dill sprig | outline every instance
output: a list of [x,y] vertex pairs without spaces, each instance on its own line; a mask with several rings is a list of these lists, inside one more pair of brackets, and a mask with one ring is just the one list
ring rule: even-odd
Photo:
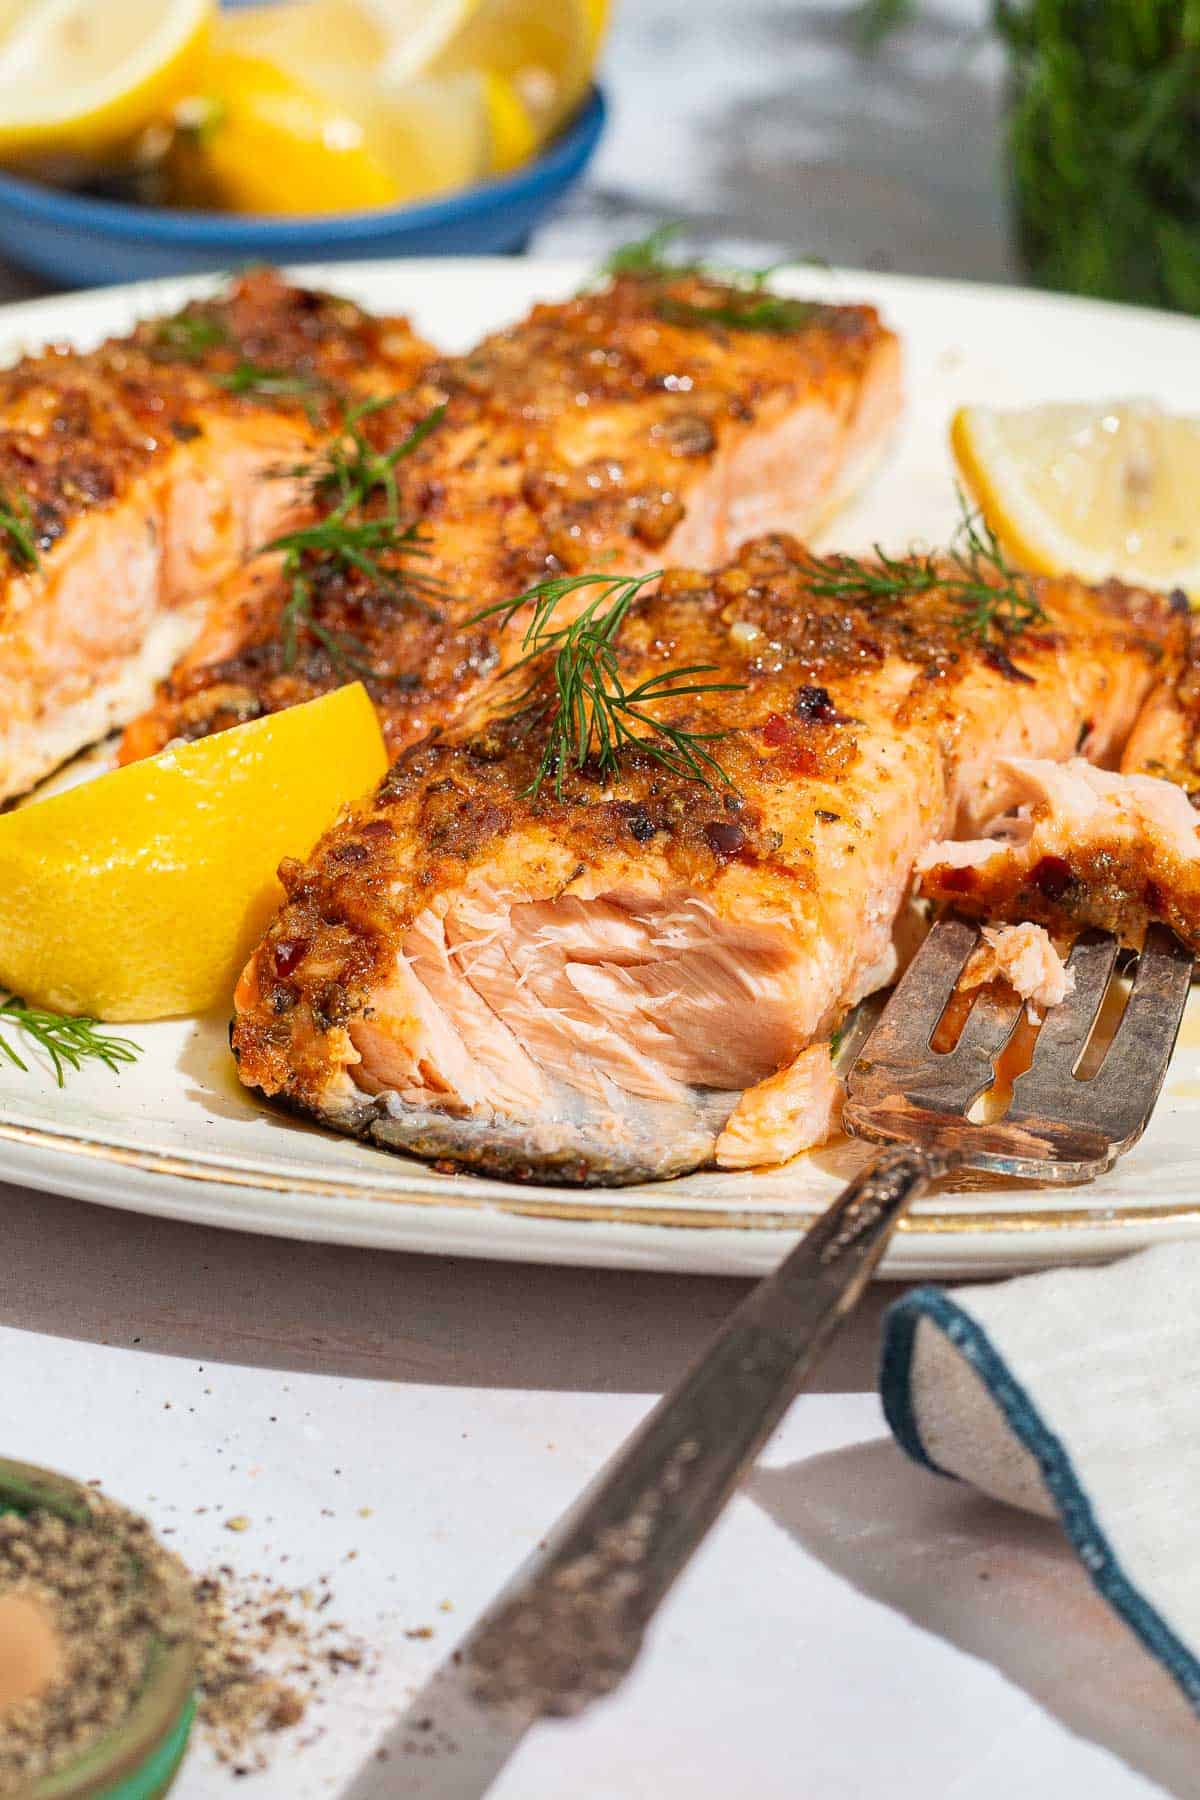
[[0,488],[0,539],[6,543],[11,558],[20,572],[31,572],[40,566],[38,546],[33,524],[32,511],[24,495],[11,497],[5,489]]
[[360,428],[364,419],[393,403],[391,395],[367,399],[348,411],[337,436],[323,454],[309,463],[293,466],[290,475],[310,478],[315,496],[333,503],[336,509],[348,511],[363,507],[375,492],[383,493],[387,515],[394,521],[399,514],[395,470],[398,463],[411,455],[440,423],[446,413],[445,403],[432,409],[400,443],[385,452],[376,451]]
[[712,305],[700,305],[665,296],[656,303],[655,312],[664,322],[689,326],[705,326],[746,331],[750,330],[784,334],[802,329],[809,324],[824,310],[820,303],[789,297],[765,294],[745,290],[735,292],[726,300]]
[[630,241],[614,249],[602,263],[599,272],[601,279],[629,275],[652,280],[664,280],[690,276],[705,278],[753,291],[763,288],[774,274],[791,263],[777,262],[757,269],[725,265],[708,258],[691,258],[675,253],[673,248],[686,228],[682,220],[662,223],[643,239]]
[[710,303],[689,302],[665,294],[654,303],[655,314],[665,322],[693,327],[717,327],[734,330],[754,330],[782,334],[805,328],[822,309],[818,303],[764,292],[767,283],[777,271],[790,265],[782,261],[756,269],[725,266],[706,258],[688,258],[674,254],[672,248],[684,228],[679,222],[662,224],[644,238],[616,248],[602,264],[600,277],[632,276],[649,281],[663,282],[691,276],[731,290],[723,297]]
[[812,595],[868,608],[901,602],[934,592],[954,610],[959,633],[986,646],[1009,640],[1026,629],[1045,622],[1046,616],[1029,578],[1011,567],[993,530],[980,515],[968,507],[960,491],[961,518],[947,549],[893,558],[876,544],[871,561],[843,554],[821,556],[805,551],[800,567]]
[[[723,731],[694,732],[658,717],[652,709],[687,696],[738,690],[743,684],[695,679],[717,671],[717,664],[689,665],[665,670],[627,688],[622,676],[615,642],[628,612],[639,591],[662,574],[657,571],[639,578],[588,574],[550,579],[509,600],[486,607],[466,622],[471,625],[498,615],[503,628],[527,605],[533,609],[523,637],[523,656],[505,672],[507,678],[531,664],[552,656],[553,712],[538,768],[525,793],[536,797],[552,773],[556,797],[562,799],[565,771],[593,764],[601,778],[617,774],[624,751],[638,749],[675,775],[711,787],[714,777],[732,786],[729,776],[705,746],[728,735]],[[555,609],[569,595],[592,586],[598,590],[572,623],[554,626]],[[511,712],[515,714],[546,693],[540,672],[512,701]]]
[[327,389],[327,385],[316,378],[242,359],[232,369],[215,374],[213,379],[232,394],[267,398],[282,397],[297,397],[311,400]]
[[186,360],[196,360],[209,350],[227,346],[231,341],[229,330],[223,322],[207,314],[183,312],[157,321],[154,333],[155,344],[160,348]]
[[134,1062],[142,1053],[142,1047],[130,1039],[106,1033],[93,1017],[69,1015],[30,1006],[17,996],[9,996],[0,1006],[0,1053],[23,1072],[28,1072],[28,1065],[4,1032],[11,1027],[38,1044],[50,1059],[57,1085],[63,1088],[68,1068],[77,1072],[86,1061],[98,1061],[117,1074],[121,1065]]
[[[385,593],[410,597],[441,596],[443,585],[411,564],[429,555],[418,521],[401,521],[395,467],[414,452],[445,416],[444,404],[431,410],[400,443],[383,453],[375,450],[360,428],[364,418],[390,402],[378,397],[348,410],[337,438],[315,460],[279,472],[310,481],[314,496],[330,508],[320,520],[279,536],[262,547],[263,551],[283,552],[289,595],[281,614],[280,631],[284,669],[294,668],[302,632],[321,645],[339,674],[370,679],[376,675],[366,645],[353,634],[328,628],[314,615],[313,598],[321,575],[356,571]],[[381,496],[382,510],[366,514],[367,505]],[[399,570],[394,560],[403,558],[409,566]],[[383,556],[393,559],[390,567],[380,562]]]

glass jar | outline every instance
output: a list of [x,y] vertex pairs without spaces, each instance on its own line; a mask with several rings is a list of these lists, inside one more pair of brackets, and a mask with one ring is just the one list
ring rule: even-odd
[[[185,1751],[194,1714],[195,1646],[190,1636],[181,1641],[151,1643],[142,1684],[122,1721],[95,1741],[75,1761],[36,1782],[28,1791],[28,1800],[158,1800],[169,1790]],[[88,1489],[67,1477],[32,1465],[0,1459],[0,1510],[55,1512],[76,1525],[88,1521]],[[190,1585],[183,1571],[168,1579],[168,1603],[173,1614],[186,1619],[191,1613]]]

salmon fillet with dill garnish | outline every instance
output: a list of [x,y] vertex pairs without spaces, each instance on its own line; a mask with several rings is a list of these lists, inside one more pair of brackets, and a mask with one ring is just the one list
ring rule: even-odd
[[290,520],[308,498],[294,481],[262,479],[266,472],[320,444],[350,395],[387,394],[410,384],[432,355],[401,319],[372,319],[347,301],[290,286],[268,271],[240,277],[220,298],[191,304],[174,317],[152,320],[88,353],[50,349],[0,373],[0,796],[20,793],[81,748],[131,719],[201,629],[205,597],[246,555]]
[[[158,703],[125,737],[126,759],[305,699],[356,674],[367,679],[394,750],[453,720],[500,664],[508,645],[491,626],[462,627],[478,608],[552,574],[600,568],[636,574],[672,562],[714,566],[746,538],[769,527],[808,531],[860,482],[885,445],[899,406],[899,345],[871,308],[784,300],[696,273],[629,274],[563,303],[537,305],[521,323],[487,337],[471,353],[439,363],[397,409],[355,427],[382,456],[435,408],[445,407],[436,431],[395,465],[397,519],[420,522],[420,546],[407,539],[368,568],[313,550],[288,574],[274,560],[251,566],[232,583],[196,648],[163,688]],[[364,509],[374,519],[391,500],[377,486]],[[303,619],[296,632],[296,579],[304,591]]]
[[288,900],[240,981],[232,1043],[245,1084],[370,1141],[518,1178],[616,1184],[715,1163],[741,1168],[790,1154],[836,1113],[836,1093],[810,1060],[856,1000],[892,977],[893,933],[919,852],[948,832],[967,835],[1005,804],[1011,756],[1070,757],[1082,735],[1098,760],[1115,757],[1182,626],[1165,600],[1113,587],[1096,592],[1068,579],[1012,582],[975,537],[956,559],[898,559],[884,567],[816,556],[779,536],[752,543],[717,575],[674,571],[629,605],[611,648],[624,692],[656,680],[677,694],[652,705],[617,758],[567,755],[553,685],[562,667],[555,649],[488,693],[463,724],[402,754],[375,797],[331,830],[307,864],[284,867]]

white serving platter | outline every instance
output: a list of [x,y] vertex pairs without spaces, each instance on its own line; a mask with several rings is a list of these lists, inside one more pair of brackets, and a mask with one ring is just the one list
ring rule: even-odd
[[[673,1182],[606,1192],[523,1187],[464,1175],[448,1175],[278,1116],[239,1088],[227,1049],[224,1017],[129,1028],[145,1055],[118,1076],[88,1068],[59,1090],[41,1064],[26,1074],[0,1065],[0,1172],[6,1179],[108,1205],[244,1230],[379,1248],[573,1264],[749,1274],[774,1266],[786,1244],[834,1195],[862,1153],[844,1142],[767,1173],[699,1173]],[[969,400],[1015,405],[1054,399],[1147,397],[1200,414],[1200,325],[1180,318],[1016,290],[814,269],[785,279],[795,293],[876,303],[905,341],[908,406],[896,452],[869,488],[826,534],[826,543],[855,550],[945,540],[958,514],[945,431],[954,406]],[[920,1204],[894,1241],[885,1270],[894,1276],[982,1274],[1112,1255],[1156,1240],[1200,1233],[1200,1000],[1193,999],[1158,1111],[1143,1142],[1103,1180],[1080,1190],[1041,1190],[979,1181],[944,1191]],[[408,312],[422,333],[451,351],[521,314],[534,299],[562,297],[588,273],[579,265],[490,259],[345,265],[299,272],[377,309]],[[170,311],[209,283],[176,279],[0,308],[0,362],[53,340],[86,347],[152,313]]]

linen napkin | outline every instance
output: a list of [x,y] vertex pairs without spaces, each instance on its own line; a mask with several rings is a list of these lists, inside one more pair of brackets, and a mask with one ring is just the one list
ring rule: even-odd
[[897,1443],[917,1462],[1027,1511],[1058,1518],[1097,1590],[1173,1677],[1193,1707],[1200,1712],[1200,1553],[1189,1554],[1200,1506],[1200,1245],[1173,1242],[1105,1267],[1065,1269],[951,1291],[917,1288],[889,1308],[884,1325],[880,1394]]

